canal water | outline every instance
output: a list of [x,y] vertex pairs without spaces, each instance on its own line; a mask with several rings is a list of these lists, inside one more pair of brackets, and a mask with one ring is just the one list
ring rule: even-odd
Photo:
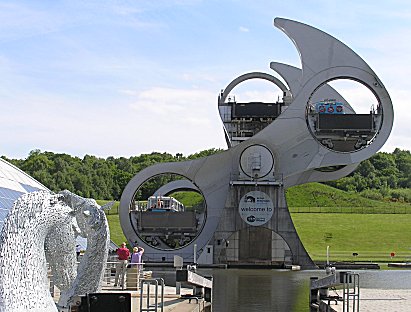
[[[213,276],[213,287],[212,312],[309,312],[309,283],[310,277],[321,277],[325,276],[325,270],[307,270],[301,271],[250,269],[200,269],[196,272],[204,276]],[[411,270],[357,270],[352,272],[359,273],[360,288],[389,289],[411,289]],[[175,285],[175,271],[168,269],[162,269],[156,268],[153,275],[164,278],[166,285]]]
[[[315,276],[320,277],[325,276],[324,270],[312,271],[261,270],[230,269],[226,270],[220,269],[207,270],[203,269],[197,272],[203,275],[212,275],[214,280],[214,284],[212,312],[263,312],[267,311],[292,312],[300,312],[309,311],[308,305],[309,295],[308,290],[310,277]],[[360,287],[367,288],[392,289],[411,289],[411,270],[361,270],[355,272],[360,274]]]

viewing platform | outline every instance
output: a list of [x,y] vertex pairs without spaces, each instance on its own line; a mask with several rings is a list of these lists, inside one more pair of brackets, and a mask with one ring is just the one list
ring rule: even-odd
[[[165,284],[165,279],[155,274],[150,270],[142,270],[138,271],[136,266],[127,268],[123,282],[120,274],[119,285],[115,285],[115,268],[116,262],[108,261],[106,267],[105,272],[100,291],[73,298],[71,308],[63,308],[58,306],[58,302],[60,298],[60,289],[54,285],[52,275],[49,274],[50,292],[59,309],[59,312],[129,312],[133,311],[148,312],[168,312],[172,311],[185,312],[196,312],[211,311],[212,289],[212,277],[204,277],[191,271],[185,270],[176,270],[175,272],[177,281],[180,282],[178,286],[169,286]],[[141,263],[142,267],[146,263]]]
[[[176,293],[176,287],[168,286],[164,286],[164,301],[163,312],[169,312],[173,311],[184,312],[196,312],[211,311],[211,303],[207,302],[203,299],[195,300],[190,300],[187,298],[181,298],[185,295],[187,296],[191,294],[193,290],[189,288],[181,288],[179,296]],[[131,298],[131,311],[140,311],[140,290],[123,290],[119,287],[115,287],[112,285],[104,285],[100,294],[114,294],[112,295],[130,294]],[[150,304],[154,303],[155,299],[155,285],[150,285]],[[55,292],[54,300],[57,302],[59,298],[59,293]],[[143,303],[145,304],[147,300],[147,296],[146,292],[143,296]],[[71,311],[73,312],[78,311],[73,307]],[[157,298],[159,303],[161,298]],[[161,311],[160,306],[157,311]]]

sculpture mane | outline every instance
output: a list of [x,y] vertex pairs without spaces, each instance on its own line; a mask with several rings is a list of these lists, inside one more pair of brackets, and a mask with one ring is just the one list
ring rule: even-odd
[[44,247],[46,236],[57,226],[70,222],[76,210],[63,203],[61,195],[53,195],[46,191],[40,191],[22,195],[15,203],[5,221],[0,237],[0,312],[23,312],[27,311],[36,312],[53,312],[58,311],[50,294],[47,276],[47,268]]
[[[55,303],[50,294],[47,276],[47,262],[48,262],[56,285],[61,291],[59,306],[68,307],[75,296],[99,291],[103,277],[110,243],[108,225],[103,209],[93,199],[85,199],[68,191],[64,191],[56,195],[46,191],[40,191],[23,195],[15,203],[6,220],[0,236],[0,312],[53,312],[58,311]],[[78,234],[88,239],[88,246],[81,262],[77,268],[75,252],[75,239]]]
[[76,195],[66,190],[59,193],[64,196],[66,202],[70,205],[77,211],[76,220],[78,225],[79,235],[87,239],[87,249],[77,269],[77,275],[69,288],[62,291],[58,305],[66,307],[72,303],[75,296],[83,295],[100,291],[108,255],[108,251],[110,242],[110,237],[108,223],[103,210],[111,208],[112,203],[100,207],[94,199],[86,199]]

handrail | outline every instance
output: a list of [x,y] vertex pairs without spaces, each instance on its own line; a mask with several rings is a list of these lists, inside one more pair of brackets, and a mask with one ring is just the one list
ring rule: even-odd
[[338,213],[347,214],[411,214],[411,205],[407,206],[393,207],[369,206],[332,206],[289,206],[290,213],[319,213],[340,214]]
[[[140,283],[140,312],[157,312],[159,307],[160,308],[162,312],[164,311],[164,279],[162,278],[158,278],[154,279],[150,278],[151,279],[142,279]],[[153,283],[154,285],[154,289],[155,293],[154,300],[154,304],[150,304],[150,298],[151,300],[150,291],[150,287]],[[143,302],[144,286],[147,286],[146,304],[144,308],[143,306]],[[158,303],[158,291],[159,281],[161,285],[161,301],[162,302]]]
[[[309,297],[310,311],[317,311],[318,308],[323,305],[330,306],[330,302],[333,301],[337,304],[338,300],[343,302],[343,312],[359,312],[359,302],[360,304],[359,295],[360,291],[359,280],[359,274],[351,272],[335,272],[334,268],[334,273],[330,274],[323,278],[319,279],[316,277],[310,277],[310,290]],[[329,288],[332,288],[342,286],[343,296],[329,296]],[[324,303],[324,301],[328,301],[328,303]]]
[[[114,283],[114,280],[116,265],[119,261],[106,261],[106,264],[103,276],[102,283],[102,287],[107,287]],[[140,267],[137,273],[131,273],[127,271],[127,270],[131,268],[127,268],[126,271],[125,276],[130,275],[131,278],[133,274],[138,274],[136,283],[136,287],[138,290],[138,284],[140,279],[143,278],[145,273],[144,268],[145,262],[140,262],[138,263],[129,263],[130,267],[134,267],[138,266]],[[48,270],[49,285],[50,293],[54,298],[56,290],[58,292],[60,291],[57,286],[55,288],[53,276],[50,270]],[[126,278],[122,284],[122,289],[125,290]],[[120,275],[119,279],[122,280]],[[77,266],[78,264],[81,262],[77,262]],[[48,268],[49,266],[48,262],[47,264]],[[101,263],[97,261],[96,263]]]

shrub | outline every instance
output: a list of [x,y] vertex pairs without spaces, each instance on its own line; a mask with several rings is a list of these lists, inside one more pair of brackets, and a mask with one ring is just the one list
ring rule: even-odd
[[393,189],[395,190],[391,190],[390,195],[391,198],[396,200],[399,201],[404,201],[410,203],[411,203],[411,189]]
[[360,193],[361,196],[369,199],[378,200],[383,200],[384,197],[379,190],[371,189],[366,189]]

